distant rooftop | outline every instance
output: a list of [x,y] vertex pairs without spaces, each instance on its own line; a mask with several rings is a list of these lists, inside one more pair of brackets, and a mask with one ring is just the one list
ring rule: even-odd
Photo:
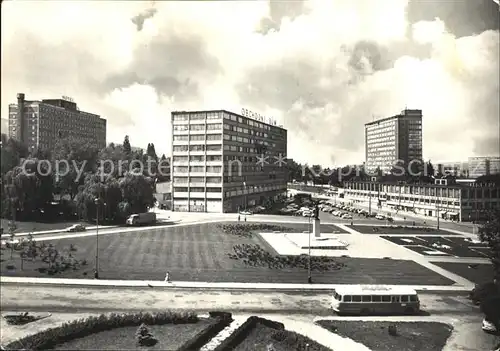
[[388,117],[386,117],[369,122],[364,125],[366,126],[376,124],[393,119],[409,117],[413,117],[422,118],[422,110],[416,109],[404,109],[406,110],[402,110],[400,114]]

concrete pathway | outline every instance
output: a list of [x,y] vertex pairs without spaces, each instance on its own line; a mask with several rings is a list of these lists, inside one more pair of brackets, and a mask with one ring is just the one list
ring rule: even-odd
[[211,351],[215,349],[248,319],[248,317],[234,316],[233,321],[230,325],[225,328],[198,351]]
[[349,338],[341,336],[335,333],[332,333],[325,329],[313,323],[302,322],[287,318],[288,319],[277,320],[285,325],[285,329],[291,331],[301,334],[335,351],[343,351],[347,350],[352,351],[371,351],[368,347]]
[[[309,291],[332,290],[341,286],[344,287],[349,285],[343,284],[286,284],[264,283],[228,283],[222,282],[218,283],[210,282],[188,282],[176,281],[169,283],[162,281],[134,280],[113,280],[91,279],[41,278],[0,276],[0,284],[41,284],[56,285],[99,286],[122,287],[157,287],[170,288],[223,289],[227,290],[231,289],[242,290],[272,290]],[[418,291],[470,291],[474,284],[461,286],[441,286],[417,285],[407,286]],[[389,287],[400,287],[403,285],[383,285]],[[352,286],[359,286],[358,283]],[[378,286],[376,285],[365,285],[368,286]]]
[[[20,232],[22,233],[15,232],[15,237],[26,236],[31,235],[36,236],[34,235],[52,234],[65,232],[68,233],[67,228],[63,228],[65,229],[50,230],[40,231],[24,232]],[[103,229],[116,228],[119,226],[99,226],[99,229]],[[89,226],[91,227],[86,227],[86,230],[96,230],[98,226]],[[0,237],[3,238],[10,238],[10,234],[2,234]]]

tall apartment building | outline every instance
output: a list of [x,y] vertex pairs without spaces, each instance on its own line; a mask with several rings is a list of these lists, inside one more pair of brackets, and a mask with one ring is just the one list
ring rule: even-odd
[[88,142],[98,148],[102,148],[106,146],[106,120],[95,114],[84,112],[79,110],[76,103],[67,99],[46,99],[39,101],[35,101],[25,100],[25,96],[22,92],[17,95],[17,104],[9,104],[9,137],[13,138],[26,144],[30,150],[36,150],[37,148],[52,149],[59,138],[73,136]]
[[411,110],[405,109],[398,115],[377,120],[365,124],[365,166],[368,171],[373,172],[379,167],[383,172],[388,173],[399,160],[406,169],[412,160],[422,160],[422,110]]
[[171,175],[172,183],[172,207],[174,211],[205,212],[232,212],[262,204],[271,199],[276,199],[280,196],[286,196],[287,180],[286,162],[285,158],[287,147],[287,131],[283,128],[224,110],[206,111],[172,112],[172,122],[173,126]]
[[469,157],[468,161],[469,173],[470,178],[477,178],[481,176],[487,175],[500,174],[500,157],[497,156],[493,157],[482,156],[480,157]]

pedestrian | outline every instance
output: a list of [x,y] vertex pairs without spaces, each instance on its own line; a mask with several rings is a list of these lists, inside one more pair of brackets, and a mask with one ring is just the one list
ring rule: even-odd
[[245,223],[247,220],[247,218],[245,214],[244,221]]
[[238,215],[238,222],[240,222],[240,215]]
[[170,274],[168,270],[166,273],[165,280],[165,282],[169,283],[171,282],[170,278]]

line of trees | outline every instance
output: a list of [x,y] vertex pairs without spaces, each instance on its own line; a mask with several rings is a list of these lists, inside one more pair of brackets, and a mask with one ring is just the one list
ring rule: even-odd
[[[409,166],[410,170],[402,168],[402,165],[396,165],[388,174],[384,174],[380,169],[370,172],[365,170],[364,165],[356,166],[348,166],[333,168],[324,168],[319,165],[314,165],[300,164],[290,159],[287,163],[289,182],[295,181],[304,183],[311,182],[315,185],[320,184],[324,185],[328,184],[333,186],[342,184],[342,182],[354,180],[363,181],[371,180],[371,177],[376,176],[382,181],[404,181],[408,183],[433,183],[434,167],[430,160],[426,163],[415,163]],[[436,177],[442,178],[444,175],[436,173]]]
[[[95,219],[99,210],[99,219],[110,222],[120,222],[132,213],[143,212],[154,205],[155,183],[169,180],[169,174],[156,174],[158,163],[169,164],[164,154],[160,159],[156,153],[154,144],[148,144],[146,152],[132,150],[128,135],[124,139],[123,144],[119,145],[112,143],[100,150],[81,140],[70,137],[59,139],[53,150],[38,150],[30,153],[25,145],[2,134],[1,163],[1,217],[18,220],[50,220],[54,217],[64,217],[78,216],[81,220],[91,221]],[[140,164],[150,163],[151,167],[141,169]],[[61,163],[60,159],[68,162]]]

